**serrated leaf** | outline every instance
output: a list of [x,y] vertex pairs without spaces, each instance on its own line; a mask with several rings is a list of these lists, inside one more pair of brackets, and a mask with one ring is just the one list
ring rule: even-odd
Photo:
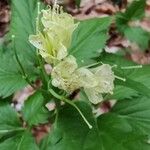
[[140,27],[130,27],[129,24],[130,21],[139,20],[143,18],[145,13],[146,0],[136,0],[132,2],[132,3],[127,9],[124,13],[118,13],[116,16],[116,24],[118,28],[119,31],[124,34],[126,38],[132,42],[134,42],[138,44],[140,48],[144,49],[148,48],[149,40],[150,40],[149,35],[149,33],[145,31],[145,30]]
[[19,0],[21,1],[15,0],[11,0],[11,9],[12,11],[10,28],[9,35],[10,38],[12,36],[10,35],[15,35],[15,47],[18,53],[22,55],[26,59],[30,60],[32,62],[36,60],[35,49],[29,42],[28,38],[30,34],[31,34],[35,33],[36,27],[35,29],[35,24],[37,13],[37,4],[38,0]]
[[27,83],[23,78],[20,72],[19,66],[17,64],[15,58],[11,55],[9,55],[6,53],[0,55],[0,96],[5,97],[9,96],[16,91],[23,88],[27,85]]
[[0,143],[0,149],[3,150],[10,150],[8,149],[15,150],[39,150],[38,146],[36,145],[34,140],[32,136],[29,132],[25,131],[25,132],[20,133],[6,139]]
[[[53,129],[51,134],[46,138],[45,138],[41,144],[41,150],[47,150],[51,149],[56,150],[78,150],[76,149],[85,150],[132,150],[137,150],[138,147],[141,150],[149,150],[150,146],[147,142],[149,133],[149,125],[150,117],[148,112],[149,110],[149,100],[145,99],[134,100],[132,101],[130,100],[120,101],[111,112],[103,115],[99,117],[97,122],[91,113],[91,109],[86,103],[82,102],[77,103],[78,106],[86,116],[88,120],[94,127],[90,130],[87,126],[83,121],[76,110],[71,107],[67,106],[60,110],[57,121]],[[146,103],[143,102],[146,100]]]
[[49,116],[49,112],[46,108],[45,105],[45,101],[41,93],[38,92],[28,98],[25,102],[22,112],[23,113],[23,117],[27,122],[30,126],[33,125],[37,125],[41,123],[46,123]]
[[128,20],[132,20],[141,19],[144,15],[145,14],[146,0],[134,0],[128,7],[125,12],[124,15],[124,17]]
[[[0,49],[0,96],[4,98],[9,96],[18,90],[23,89],[27,84],[26,80],[25,79],[22,74],[22,71],[16,60],[15,56],[14,55],[14,51],[11,51],[11,49]],[[34,81],[36,78],[38,73],[37,69],[33,66],[33,64],[28,62],[28,61],[23,59],[22,56],[18,55],[19,58],[22,63],[22,65],[24,68],[26,74],[27,74],[30,81]]]
[[21,124],[17,114],[15,111],[8,103],[4,102],[1,101],[0,104],[0,136],[2,136],[13,132],[22,130],[23,128],[22,129]]
[[143,150],[147,150],[150,148],[150,144],[148,144],[148,137],[150,134],[150,130],[149,126],[150,118],[149,111],[150,103],[149,99],[143,97],[139,97],[141,98],[130,100],[124,100],[117,103],[110,113],[105,114],[99,117],[98,122],[100,129],[104,131],[107,135],[107,136],[112,138],[117,142],[119,139],[119,143],[125,147],[125,150],[137,150],[135,149]]
[[91,19],[80,22],[79,26],[78,27],[75,31],[73,35],[72,43],[70,48],[69,50],[69,54],[74,55],[77,59],[78,63],[81,65],[89,64],[93,62],[94,61],[93,58],[99,56],[99,55],[102,51],[102,50],[105,46],[108,36],[107,31],[109,26],[111,22],[111,18],[109,17],[105,17],[107,18],[98,19],[100,18]]
[[143,17],[144,17],[145,12],[146,0],[134,0],[128,7],[124,13],[118,13],[116,17],[116,21],[118,28],[122,31],[124,30],[124,26],[127,25],[128,22],[131,21],[141,19]]
[[149,33],[141,28],[142,27],[129,27],[125,29],[124,32],[125,37],[132,42],[134,42],[138,44],[142,49],[146,49],[149,45],[150,37],[150,33]]
[[[46,138],[41,145],[41,150],[47,150],[51,149],[56,150],[76,150],[78,149],[83,150],[84,145],[89,143],[85,143],[85,139],[89,134],[89,133],[93,132],[94,129],[90,130],[83,120],[82,118],[76,110],[76,109],[73,108],[69,106],[64,106],[59,112],[58,118],[57,119],[54,125],[52,133],[50,133],[49,137]],[[94,123],[95,121],[92,114],[91,109],[86,103],[82,102],[77,102],[79,103],[76,103],[80,109],[86,117],[89,122],[95,127]],[[95,135],[93,135],[93,139],[95,136]],[[94,133],[95,134],[95,130]]]

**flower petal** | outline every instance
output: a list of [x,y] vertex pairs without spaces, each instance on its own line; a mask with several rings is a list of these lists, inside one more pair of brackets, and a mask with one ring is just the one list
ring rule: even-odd
[[94,69],[95,71],[95,75],[97,79],[98,83],[99,82],[97,87],[96,87],[99,92],[102,93],[113,93],[114,86],[114,82],[113,84],[115,77],[110,65],[104,64]]
[[80,68],[76,70],[76,74],[77,74],[80,80],[80,83],[81,87],[90,88],[91,88],[97,85],[97,82],[94,75],[90,70],[83,67],[81,68]]
[[84,90],[88,98],[91,103],[96,104],[100,103],[103,99],[102,94],[101,94],[97,92],[96,92],[94,88],[85,88]]
[[30,35],[29,38],[30,43],[38,49],[43,50],[44,48],[43,44],[43,40],[41,36],[42,35],[37,34],[39,35]]

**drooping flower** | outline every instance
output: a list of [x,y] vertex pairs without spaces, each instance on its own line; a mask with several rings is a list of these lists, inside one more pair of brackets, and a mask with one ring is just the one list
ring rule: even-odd
[[52,85],[59,88],[64,90],[69,93],[71,93],[77,89],[82,88],[83,88],[89,100],[94,104],[96,104],[102,101],[103,99],[102,93],[103,94],[108,93],[112,94],[113,92],[114,87],[114,83],[113,83],[115,78],[114,74],[111,68],[111,66],[104,64],[96,68],[92,69],[91,70],[84,67],[80,68],[79,69],[75,58],[76,57],[74,57],[70,55],[53,68],[52,73]]
[[84,87],[85,92],[89,99],[92,103],[96,104],[102,101],[103,99],[103,98],[102,94],[107,93],[113,94],[111,93],[113,93],[114,85],[114,81],[115,77],[110,65],[104,64],[98,67],[93,69],[92,72],[94,73],[95,77],[95,79],[97,82],[96,86],[92,87],[88,88],[90,87]]
[[78,66],[75,57],[74,57],[71,55],[67,57],[57,65],[53,68],[52,73],[52,85],[59,88],[64,90],[69,93],[71,93],[76,90],[80,88],[85,86],[88,87],[94,87],[96,84],[97,83],[94,78],[94,74],[92,72],[85,68],[78,68]]
[[59,61],[66,57],[68,53],[66,49],[70,46],[72,34],[78,24],[75,24],[72,16],[62,11],[62,9],[58,6],[57,6],[52,9],[51,8],[47,10],[42,10],[43,14],[41,20],[43,27],[42,31],[37,31],[39,32],[35,35],[30,35],[29,39],[30,43],[34,45],[39,51],[40,55],[44,58],[46,62],[51,64]]
[[72,56],[70,55],[57,65],[53,68],[52,72],[51,76],[52,74],[52,85],[61,89],[65,90],[65,91],[70,93],[74,91],[79,88],[80,88],[80,83],[78,79],[78,75],[75,74],[75,70],[76,70],[78,66],[77,67],[76,59]]
[[43,14],[43,16],[41,20],[44,27],[50,31],[48,32],[54,31],[58,36],[58,37],[63,45],[68,48],[69,47],[71,42],[72,36],[73,31],[77,28],[78,24],[77,22],[75,25],[74,20],[74,18],[69,14],[63,11],[61,6],[60,8],[58,4],[54,9],[42,10]]

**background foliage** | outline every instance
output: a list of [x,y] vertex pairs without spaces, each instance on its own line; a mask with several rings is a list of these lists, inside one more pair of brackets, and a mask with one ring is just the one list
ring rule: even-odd
[[[37,13],[37,0],[11,0],[11,8],[12,12],[10,30],[5,39],[9,44],[5,45],[1,45],[0,52],[0,94],[1,98],[0,103],[0,150],[6,150],[10,149],[15,150],[111,150],[142,150],[149,150],[150,124],[150,65],[143,65],[143,67],[138,69],[122,69],[123,67],[139,65],[134,62],[117,53],[113,54],[109,54],[105,52],[106,44],[110,36],[109,33],[109,29],[114,22],[118,32],[132,42],[135,42],[141,49],[143,51],[149,47],[150,33],[139,27],[133,27],[129,26],[129,22],[142,19],[145,15],[144,10],[145,10],[146,0],[135,1],[130,5],[128,7],[125,12],[118,13],[112,17],[96,18],[82,21],[75,31],[73,35],[71,47],[69,49],[69,53],[75,56],[80,66],[86,65],[90,65],[93,63],[102,62],[108,64],[118,66],[113,68],[116,75],[126,79],[126,81],[116,80],[114,94],[112,95],[107,95],[105,100],[115,99],[117,101],[114,107],[108,112],[97,117],[93,114],[92,109],[93,107],[85,101],[86,97],[83,95],[81,100],[74,103],[80,108],[80,109],[93,127],[92,129],[89,129],[81,117],[75,109],[69,105],[59,106],[59,110],[53,111],[49,111],[45,106],[47,102],[55,100],[53,97],[39,89],[27,99],[21,112],[17,112],[14,108],[12,108],[10,103],[13,93],[27,86],[26,78],[16,60],[15,51],[17,52],[19,59],[30,82],[34,82],[38,79],[42,80],[40,69],[36,55],[36,50],[28,43],[28,36],[33,33],[35,33],[35,21]],[[51,131],[37,144],[32,134],[32,129],[36,126],[49,123],[49,122],[53,123]],[[12,41],[11,35],[16,35],[15,42]],[[77,7],[79,7],[80,1],[76,0]]]

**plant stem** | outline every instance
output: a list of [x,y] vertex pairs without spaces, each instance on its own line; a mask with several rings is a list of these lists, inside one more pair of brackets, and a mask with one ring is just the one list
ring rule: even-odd
[[49,78],[46,72],[44,67],[44,63],[40,55],[39,56],[39,52],[37,49],[37,56],[40,69],[41,73],[41,75],[44,87],[46,88],[49,80]]
[[49,91],[54,97],[67,103],[74,107],[79,113],[83,119],[90,129],[92,128],[92,126],[87,120],[79,108],[71,101],[57,94],[54,90],[50,89],[49,90]]
[[[44,86],[45,87],[47,87],[47,84],[49,79],[46,72],[44,67],[44,63],[39,53],[39,51],[40,50],[36,49],[36,53],[39,65],[41,73],[42,79]],[[36,26],[36,34],[40,33],[39,32],[39,28],[40,14],[40,2],[37,3],[37,9],[38,7],[37,11]]]
[[21,72],[23,76],[23,77],[30,86],[34,89],[35,89],[34,85],[31,83],[28,77],[28,76],[25,71],[24,68],[21,63],[17,54],[17,52],[15,46],[15,35],[12,35],[12,39],[14,52],[16,60],[21,70]]
[[126,79],[118,76],[116,75],[115,74],[115,78],[124,82],[126,82]]

